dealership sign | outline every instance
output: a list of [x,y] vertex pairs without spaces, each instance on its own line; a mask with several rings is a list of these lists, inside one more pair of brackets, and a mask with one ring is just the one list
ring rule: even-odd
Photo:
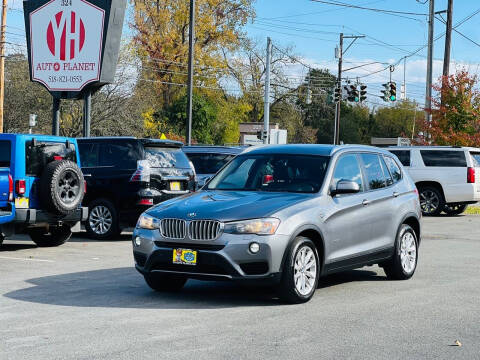
[[126,0],[30,0],[24,1],[24,5],[31,80],[42,83],[54,96],[67,98],[78,97],[86,87],[94,90],[107,83],[112,82],[114,77],[126,4]]

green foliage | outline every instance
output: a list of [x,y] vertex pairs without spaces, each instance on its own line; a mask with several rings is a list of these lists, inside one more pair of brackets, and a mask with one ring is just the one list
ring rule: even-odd
[[391,107],[386,106],[378,109],[375,114],[375,125],[372,131],[372,136],[385,137],[397,137],[402,136],[411,137],[414,130],[419,128],[420,120],[415,125],[416,118],[423,119],[423,115],[420,111],[416,111],[417,105],[415,102],[409,101],[396,102],[395,105]]

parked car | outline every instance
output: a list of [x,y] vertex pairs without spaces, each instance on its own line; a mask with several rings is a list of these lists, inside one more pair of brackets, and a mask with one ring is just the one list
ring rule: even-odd
[[134,227],[140,214],[153,205],[176,196],[187,194],[195,189],[195,175],[188,159],[181,149],[183,144],[177,141],[149,139],[138,139],[131,137],[94,137],[78,139],[82,164],[82,170],[87,182],[88,192],[84,200],[84,205],[89,207],[89,214],[85,224],[85,228],[89,236],[95,239],[104,239],[114,237],[120,233],[123,227]]
[[449,215],[457,215],[463,213],[469,204],[473,204],[480,201],[480,149],[475,148],[461,147],[415,146],[417,147],[393,147],[388,149],[398,157],[414,181],[419,191],[422,211],[424,215],[438,215],[443,211]]
[[180,290],[189,278],[212,280],[259,280],[272,282],[278,288],[281,298],[293,303],[307,302],[313,295],[320,276],[373,264],[379,264],[390,279],[408,279],[413,275],[417,264],[421,213],[417,190],[413,182],[395,157],[387,151],[367,146],[285,145],[257,148],[237,156],[209,181],[201,191],[178,199],[170,200],[151,208],[142,214],[133,233],[133,253],[137,269],[153,290]]
[[240,153],[244,151],[245,147],[221,146],[185,146],[183,150],[193,164],[196,172],[197,180],[197,184],[199,188],[203,187],[207,180],[217,173],[223,166]]
[[62,244],[70,238],[72,228],[79,228],[80,221],[86,219],[87,209],[81,207],[85,189],[84,178],[79,167],[80,163],[76,139],[61,137],[41,135],[0,134],[0,246],[6,236],[10,236],[16,233],[26,233],[39,246],[57,246]]

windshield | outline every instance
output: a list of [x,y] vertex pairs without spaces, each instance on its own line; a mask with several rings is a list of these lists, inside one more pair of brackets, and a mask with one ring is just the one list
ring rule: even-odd
[[211,154],[203,153],[205,154],[195,153],[189,153],[187,155],[194,165],[195,170],[197,174],[214,174],[218,172],[224,165],[234,157],[234,155],[228,154]]
[[153,168],[190,168],[190,165],[188,159],[184,153],[180,148],[151,147],[145,147],[145,158],[149,164]]
[[207,186],[208,190],[264,191],[312,193],[318,192],[322,186],[329,159],[328,157],[320,156],[276,154],[264,154],[260,155],[245,155],[239,156],[234,159],[220,172],[213,178]]

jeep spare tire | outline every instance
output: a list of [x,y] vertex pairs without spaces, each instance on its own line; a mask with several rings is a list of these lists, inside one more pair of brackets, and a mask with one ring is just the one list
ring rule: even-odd
[[40,179],[40,199],[43,206],[50,212],[61,215],[67,215],[75,211],[81,204],[84,194],[84,180],[83,175],[79,167],[74,162],[66,160],[60,160],[51,162],[47,164]]

